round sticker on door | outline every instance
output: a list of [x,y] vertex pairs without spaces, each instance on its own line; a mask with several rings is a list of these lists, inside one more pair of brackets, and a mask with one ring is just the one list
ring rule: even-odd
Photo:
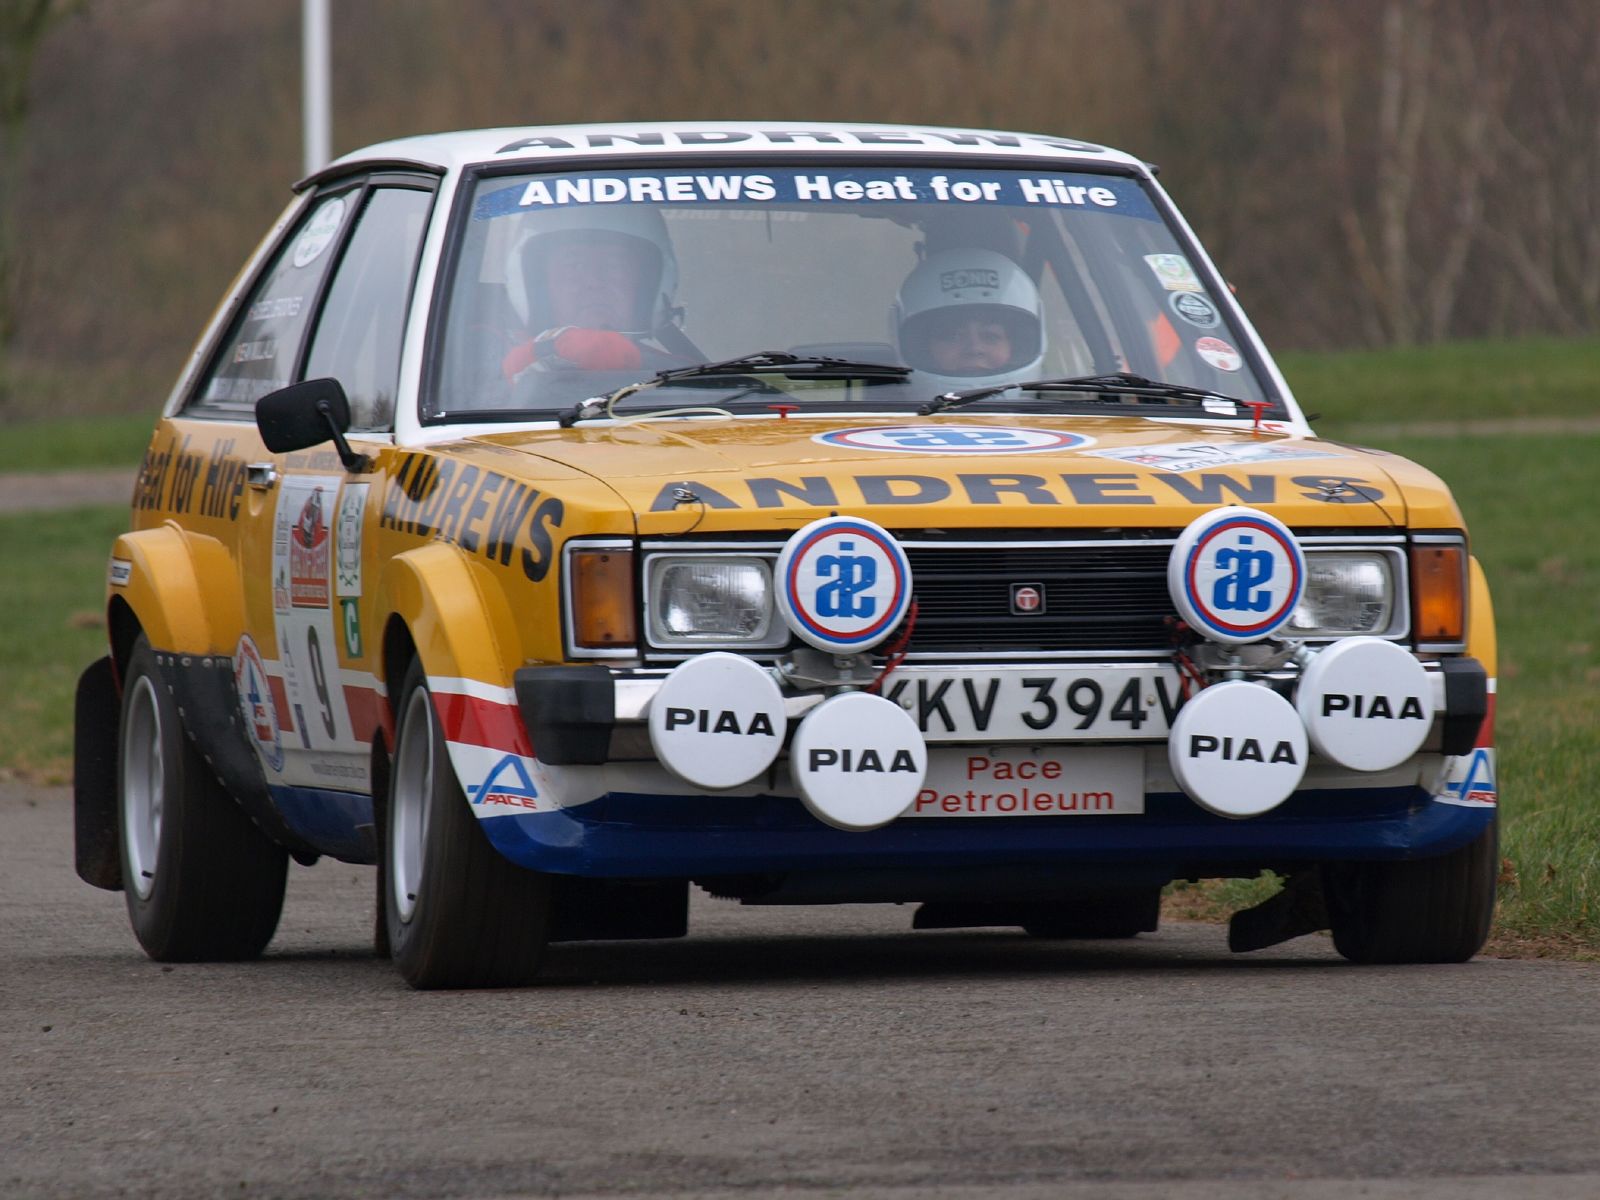
[[675,774],[698,787],[724,789],[746,783],[766,770],[780,753],[787,724],[782,693],[769,673],[751,660],[731,653],[713,652],[683,662],[668,675],[649,704],[648,725],[651,744],[661,762]]
[[[1197,292],[1180,291],[1169,293],[1168,304],[1175,314],[1191,325],[1207,329],[1214,328],[1220,323],[1217,311],[1208,298]],[[1217,339],[1204,339],[1209,342]]]
[[1290,620],[1300,597],[1305,577],[1305,556],[1292,534],[1280,521],[1265,512],[1245,507],[1227,507],[1205,514],[1187,525],[1169,556],[1167,575],[1170,595],[1182,618],[1201,636],[1225,644],[1243,644],[1269,637]]
[[898,705],[880,696],[857,692],[834,696],[814,709],[801,721],[790,746],[790,769],[806,808],[818,819],[836,828],[853,831],[871,830],[889,823],[911,806],[922,787],[927,767],[927,749],[915,721]]
[[238,643],[233,660],[236,691],[246,731],[273,772],[281,771],[284,761],[284,753],[276,707],[264,664],[252,638],[246,633]]
[[850,654],[869,650],[889,636],[902,620],[911,600],[911,571],[906,555],[894,537],[875,523],[859,518],[829,517],[809,523],[790,537],[779,556],[775,571],[778,608],[791,630],[811,646],[832,653]]
[[1227,372],[1237,372],[1242,368],[1243,360],[1237,351],[1228,343],[1215,337],[1206,337],[1198,340],[1195,344],[1196,351],[1203,360],[1217,370]]
[[1431,730],[1434,710],[1430,679],[1420,662],[1398,645],[1373,637],[1343,639],[1317,654],[1307,666],[1296,694],[1296,705],[1316,751],[1342,766],[1359,771],[1380,771],[1399,765],[1416,753]]
[[334,239],[342,223],[346,205],[343,197],[333,197],[322,204],[305,227],[294,245],[292,260],[294,267],[303,268],[317,259]]
[[1307,734],[1296,711],[1289,702],[1265,686],[1236,679],[1208,687],[1183,705],[1174,721],[1169,738],[1169,762],[1180,786],[1195,802],[1216,815],[1234,818],[1255,816],[1277,807],[1295,791],[1304,775],[1307,758]]
[[847,428],[816,435],[811,439],[822,444],[858,450],[960,455],[1034,453],[1078,449],[1094,444],[1094,438],[1075,433],[1018,427],[978,425],[929,424]]

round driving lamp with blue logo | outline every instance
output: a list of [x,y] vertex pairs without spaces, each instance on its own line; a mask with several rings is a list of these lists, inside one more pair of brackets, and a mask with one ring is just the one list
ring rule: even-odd
[[811,522],[790,537],[779,556],[775,570],[776,599],[784,621],[802,641],[824,652],[843,655],[869,651],[897,629],[910,604],[912,587],[911,569],[904,551],[890,533],[871,521],[853,517],[830,517]]

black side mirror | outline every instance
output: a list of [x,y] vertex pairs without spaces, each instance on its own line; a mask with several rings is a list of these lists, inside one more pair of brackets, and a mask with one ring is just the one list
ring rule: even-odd
[[256,424],[267,449],[275,453],[304,449],[333,440],[345,469],[355,472],[365,471],[370,465],[367,457],[352,450],[343,436],[351,422],[349,402],[342,386],[335,378],[321,378],[290,385],[261,397],[256,404]]

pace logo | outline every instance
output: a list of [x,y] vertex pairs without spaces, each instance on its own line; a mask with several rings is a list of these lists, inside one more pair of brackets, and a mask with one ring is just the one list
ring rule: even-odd
[[1036,453],[1080,449],[1093,444],[1094,439],[1075,433],[1018,427],[977,425],[930,424],[849,428],[816,435],[811,439],[821,444],[860,450],[954,455]]
[[473,805],[494,808],[533,810],[539,809],[538,790],[520,756],[508,753],[496,763],[480,785],[473,790],[469,800]]
[[1473,807],[1489,807],[1497,805],[1497,791],[1494,749],[1486,747],[1478,747],[1469,755],[1454,759],[1447,773],[1443,790],[1436,794],[1436,799],[1447,803]]
[[903,550],[888,532],[871,522],[855,518],[830,517],[813,522],[796,532],[785,545],[776,565],[777,603],[786,623],[803,640],[814,647],[833,653],[853,653],[870,649],[891,635],[911,604],[911,568]]

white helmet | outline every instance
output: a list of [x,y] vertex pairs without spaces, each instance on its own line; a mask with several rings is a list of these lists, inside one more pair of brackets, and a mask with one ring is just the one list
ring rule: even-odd
[[674,322],[679,315],[673,305],[678,279],[678,266],[662,216],[656,209],[632,204],[574,206],[536,214],[532,230],[514,243],[506,262],[506,288],[510,304],[529,330],[538,332],[555,326],[547,286],[547,260],[555,246],[586,241],[624,241],[640,250],[646,266],[645,281],[635,302],[633,328],[621,332],[649,335]]
[[[899,291],[892,313],[893,332],[903,362],[955,388],[1035,377],[1045,349],[1039,294],[1035,284],[1017,264],[999,252],[983,249],[955,249],[932,254],[907,276]],[[934,343],[939,334],[972,319],[995,324],[1003,328],[1009,351],[1002,362],[964,369],[937,361]]]

